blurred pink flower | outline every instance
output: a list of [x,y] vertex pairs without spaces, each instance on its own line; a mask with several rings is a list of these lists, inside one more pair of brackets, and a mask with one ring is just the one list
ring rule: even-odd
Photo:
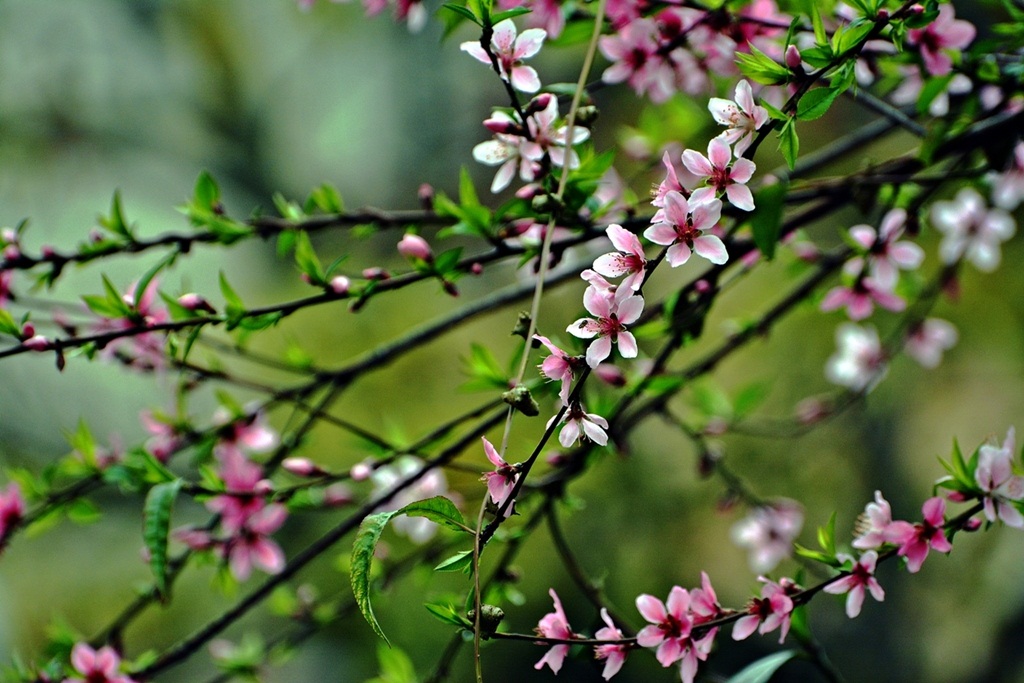
[[791,554],[793,542],[800,532],[804,518],[802,506],[794,500],[783,499],[768,505],[763,505],[753,508],[746,518],[736,523],[731,529],[731,539],[739,546],[750,550],[749,562],[752,570],[759,573],[770,571]]
[[[544,615],[539,622],[536,628],[537,634],[545,638],[566,639],[573,639],[577,637],[572,631],[560,601],[554,589],[549,589],[549,594],[553,600],[555,611]],[[550,667],[553,673],[558,673],[570,649],[568,644],[557,644],[552,646],[544,656],[533,667],[539,671],[545,664]]]

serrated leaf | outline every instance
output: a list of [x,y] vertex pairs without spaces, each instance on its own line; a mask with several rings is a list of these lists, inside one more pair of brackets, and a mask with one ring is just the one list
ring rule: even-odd
[[811,90],[803,95],[798,104],[797,109],[797,118],[801,120],[814,120],[819,118],[824,115],[841,92],[839,89],[822,87]]
[[384,512],[368,516],[361,522],[354,544],[350,564],[350,580],[355,600],[364,618],[376,634],[390,646],[390,643],[381,628],[373,612],[370,596],[370,571],[374,550],[382,532],[395,512]]
[[456,571],[463,571],[468,573],[472,570],[473,550],[462,551],[446,559],[434,567],[435,571],[447,572]]
[[775,252],[781,230],[785,197],[789,186],[783,182],[779,182],[762,187],[755,195],[755,209],[749,218],[755,244],[765,257],[770,260],[774,257]]
[[147,493],[144,508],[144,542],[149,554],[149,564],[154,577],[154,585],[162,600],[166,600],[168,593],[168,551],[167,546],[172,508],[182,484],[180,478],[176,480],[155,485]]
[[395,514],[404,514],[411,517],[423,517],[435,523],[460,532],[472,533],[461,513],[452,501],[443,496],[436,496],[431,498],[412,503],[398,510]]
[[797,650],[786,650],[769,655],[752,663],[733,676],[728,679],[727,683],[766,683],[773,677],[777,670],[798,654]]
[[811,0],[806,4],[810,4],[810,11],[815,38],[817,45],[823,45],[828,43],[828,36],[825,29],[820,12],[818,8],[818,3]]
[[766,85],[779,85],[787,82],[791,75],[788,68],[776,62],[770,57],[751,44],[747,44],[751,53],[736,53],[736,63],[740,70],[747,78]]
[[782,128],[778,134],[779,140],[779,149],[785,159],[790,170],[794,170],[799,151],[799,139],[796,131],[795,120],[791,118]]

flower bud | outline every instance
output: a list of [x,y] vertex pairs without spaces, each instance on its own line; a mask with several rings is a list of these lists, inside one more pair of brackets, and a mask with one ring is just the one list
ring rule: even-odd
[[23,346],[34,351],[44,351],[50,348],[51,343],[44,335],[33,335],[22,342]]
[[418,189],[418,197],[422,208],[426,211],[433,211],[434,207],[434,203],[435,189],[428,183],[422,183]]
[[363,270],[362,273],[362,277],[368,280],[384,281],[390,279],[390,274],[385,270],[379,267],[371,267]]
[[551,93],[544,93],[532,99],[526,106],[523,113],[528,117],[538,112],[545,110],[549,105],[553,96]]
[[372,465],[369,462],[365,461],[356,464],[351,469],[349,474],[353,481],[363,481],[369,478],[373,471]]
[[302,457],[290,457],[283,460],[281,465],[284,470],[296,476],[304,477],[319,476],[325,474],[324,470],[315,464],[312,460]]
[[483,125],[490,131],[497,134],[520,135],[524,132],[522,126],[513,121],[506,118],[502,118],[492,117],[484,121]]
[[430,262],[433,257],[432,251],[426,240],[419,236],[412,233],[406,233],[397,246],[398,252],[407,258],[420,260]]
[[343,296],[349,292],[350,285],[350,281],[348,277],[341,275],[332,278],[328,285],[329,289],[335,294]]
[[470,273],[475,276],[478,276],[482,274],[484,269],[482,264],[478,262],[474,262],[470,268]]
[[324,505],[330,507],[340,507],[353,503],[354,497],[349,489],[344,483],[338,482],[327,487],[324,491]]
[[798,70],[802,70],[802,62],[800,53],[798,49],[795,45],[789,45],[785,52],[785,64],[791,69],[795,71]]
[[203,297],[195,293],[186,293],[178,298],[178,303],[185,308],[191,311],[204,311],[212,314],[216,313],[214,307]]

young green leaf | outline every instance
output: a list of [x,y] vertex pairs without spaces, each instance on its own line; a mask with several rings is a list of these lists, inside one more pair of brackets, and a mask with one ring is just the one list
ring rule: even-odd
[[762,187],[755,195],[755,209],[749,218],[755,244],[769,261],[773,258],[781,230],[784,204],[788,186],[785,182],[778,182]]
[[361,524],[354,543],[350,564],[350,579],[354,597],[363,616],[376,634],[390,646],[390,643],[381,628],[373,612],[370,596],[370,571],[374,550],[382,532],[395,512],[384,512],[365,517]]
[[162,601],[166,601],[168,594],[168,551],[167,546],[172,508],[182,484],[180,478],[173,481],[158,484],[152,487],[147,494],[144,506],[144,542],[149,554],[149,564],[154,577],[154,585]]
[[814,120],[819,118],[826,113],[834,101],[842,91],[834,88],[816,88],[806,93],[800,100],[797,107],[797,118],[801,120]]
[[443,496],[437,496],[412,503],[398,510],[395,514],[404,514],[411,517],[423,517],[435,523],[456,531],[467,533],[472,533],[461,513],[451,500]]
[[796,650],[787,650],[771,654],[752,663],[736,674],[728,679],[727,683],[767,683],[774,675],[776,671],[798,654]]
[[782,128],[778,134],[779,140],[779,149],[785,159],[790,170],[794,170],[799,150],[799,139],[796,131],[795,118],[791,118]]

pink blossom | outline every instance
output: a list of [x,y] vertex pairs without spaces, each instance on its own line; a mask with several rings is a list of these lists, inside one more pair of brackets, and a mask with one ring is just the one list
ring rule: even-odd
[[[539,622],[536,631],[541,637],[565,640],[577,638],[569,625],[561,603],[554,589],[549,589],[549,594],[553,600],[555,611],[544,615]],[[553,673],[558,673],[569,650],[569,644],[555,644],[548,651],[535,665],[535,669],[540,670],[545,664],[550,667]]]
[[[472,151],[474,160],[489,166],[500,166],[491,184],[491,193],[498,193],[508,187],[518,170],[521,179],[526,182],[534,181],[536,173],[536,164],[522,155],[522,146],[526,139],[518,135],[495,131],[493,139],[477,144]],[[496,127],[499,123],[509,130],[517,128],[521,131],[521,125],[505,112],[495,112],[491,119],[485,122],[485,127],[490,120]]]
[[992,523],[999,519],[1009,526],[1017,528],[1024,528],[1024,516],[1015,502],[1024,500],[1024,477],[1014,473],[1013,465],[1015,454],[1015,435],[1014,428],[1010,426],[1001,449],[986,443],[979,448],[978,465],[974,476],[982,491],[986,494],[983,500],[985,517]]
[[656,647],[656,658],[665,668],[676,662],[680,661],[680,675],[683,683],[692,683],[697,671],[699,661],[706,660],[715,636],[713,631],[696,640],[691,637],[693,623],[690,613],[690,594],[678,586],[674,586],[670,592],[667,603],[663,603],[652,595],[643,594],[636,599],[636,605],[641,614],[649,623],[637,635],[637,643],[642,647]]
[[[900,83],[889,95],[891,102],[898,105],[912,105],[917,103],[924,88],[925,82],[917,65],[910,64],[900,66],[899,71],[902,77]],[[973,84],[970,78],[963,74],[957,72],[945,84],[944,88],[934,96],[928,107],[929,114],[936,117],[942,117],[949,113],[950,95],[963,95],[972,91]]]
[[139,415],[141,423],[147,432],[151,435],[144,445],[145,450],[162,463],[166,463],[174,452],[181,446],[183,442],[177,426],[163,416],[157,417],[152,411],[144,410]]
[[886,358],[876,331],[873,327],[863,327],[850,323],[845,323],[837,328],[836,338],[838,349],[827,361],[825,369],[826,378],[833,383],[857,391],[870,391],[887,373]]
[[[503,459],[486,437],[482,437],[483,445],[486,457],[495,467],[494,471],[484,473],[482,480],[486,482],[489,494],[494,504],[500,509],[512,495],[518,476],[518,470]],[[506,511],[506,515],[511,514],[513,506],[509,505]]]
[[865,595],[865,587],[877,601],[884,601],[884,591],[874,576],[878,555],[875,550],[869,550],[856,560],[849,555],[841,554],[837,555],[837,559],[842,562],[848,562],[852,565],[845,576],[825,586],[823,590],[828,593],[835,594],[847,594],[846,611],[849,618],[854,618],[860,614]]
[[952,324],[945,320],[933,318],[927,318],[910,330],[905,341],[905,351],[916,361],[926,368],[932,368],[937,367],[941,360],[943,352],[953,347],[958,339],[958,332]]
[[663,245],[670,245],[665,258],[672,267],[687,263],[693,251],[715,264],[722,265],[729,259],[725,245],[719,237],[710,233],[720,219],[722,206],[721,201],[715,199],[702,203],[695,203],[691,205],[681,193],[671,191],[665,194],[665,206],[655,217],[661,216],[661,220],[645,230],[644,236],[653,243]]
[[751,86],[745,79],[737,83],[734,94],[734,101],[717,98],[711,98],[708,105],[709,110],[717,122],[728,127],[719,137],[729,144],[734,145],[734,153],[740,157],[752,144],[757,130],[770,119],[767,110],[755,103]]
[[923,522],[911,525],[907,522],[894,522],[890,525],[888,533],[894,543],[899,544],[898,555],[906,558],[908,571],[912,573],[919,571],[931,548],[944,553],[951,551],[952,547],[945,535],[943,528],[945,521],[944,515],[946,501],[938,496],[927,500],[922,507]]
[[506,10],[521,6],[525,6],[532,10],[525,18],[528,26],[536,28],[543,28],[551,38],[557,38],[561,33],[566,23],[561,4],[556,0],[498,0],[497,5],[501,10]]
[[430,245],[425,239],[418,235],[411,233],[406,233],[397,245],[398,252],[403,256],[409,259],[417,259],[428,262],[432,261],[433,255]]
[[12,271],[0,269],[0,306],[2,306],[8,302],[11,298],[13,278],[14,275]]
[[222,440],[218,445],[221,449],[242,448],[249,452],[256,453],[266,452],[278,445],[278,438],[276,432],[267,425],[265,412],[259,411],[233,418],[226,409],[220,408],[215,413],[213,421],[224,426],[221,431]]
[[870,316],[873,312],[875,303],[886,309],[897,312],[903,310],[906,306],[906,301],[882,286],[871,277],[860,277],[848,286],[837,286],[827,292],[820,305],[820,309],[826,312],[846,307],[848,317],[854,321],[859,321]]
[[[588,287],[584,296],[584,307],[596,318],[580,318],[567,327],[567,331],[575,336],[586,339],[596,338],[588,347],[585,359],[592,369],[611,354],[611,344],[615,343],[621,355],[625,358],[636,358],[638,351],[636,339],[625,327],[640,318],[644,305],[644,299],[638,295],[622,296],[619,291],[612,295],[601,292],[593,287]],[[620,292],[630,292],[625,289]]]
[[858,522],[859,536],[851,543],[852,547],[860,550],[877,549],[888,543],[893,542],[893,538],[902,533],[901,526],[893,527],[893,522],[890,503],[882,496],[880,491],[875,490],[875,502],[868,503]]
[[287,510],[283,505],[271,504],[248,516],[243,527],[230,539],[224,543],[224,553],[233,576],[241,582],[249,577],[254,566],[270,574],[278,574],[285,566],[285,557],[283,551],[269,536],[279,529],[287,517]]
[[745,183],[749,181],[756,169],[755,163],[747,159],[739,158],[732,163],[732,152],[728,144],[720,138],[714,138],[709,143],[707,157],[694,150],[685,150],[682,155],[683,162],[688,170],[706,181],[707,185],[694,191],[690,198],[690,203],[698,203],[717,198],[719,194],[724,192],[725,196],[731,204],[744,211],[750,211],[754,209],[753,195]]
[[599,40],[599,47],[602,53],[612,64],[602,73],[602,80],[606,83],[618,83],[626,81],[640,95],[646,95],[655,103],[663,103],[676,92],[676,73],[672,66],[659,52],[658,27],[652,18],[640,18],[628,24],[612,35],[602,36]]
[[695,626],[715,620],[724,614],[714,589],[706,572],[701,571],[701,587],[690,590],[690,610],[692,619]]
[[742,640],[748,637],[756,630],[763,635],[779,627],[780,631],[779,643],[783,642],[788,634],[794,605],[790,592],[796,590],[796,586],[790,579],[782,579],[778,584],[763,576],[758,579],[763,582],[761,597],[752,599],[747,608],[748,614],[736,621],[733,627],[732,636],[733,640]]
[[[608,437],[606,431],[609,426],[606,420],[599,415],[585,412],[579,401],[570,403],[561,420],[565,423],[559,434],[559,441],[564,448],[569,448],[584,436],[591,441],[602,446],[607,445]],[[554,418],[553,417],[548,422],[549,427]]]
[[239,534],[247,524],[250,518],[265,507],[264,497],[270,487],[270,482],[263,477],[263,471],[260,466],[246,459],[241,452],[228,450],[221,453],[218,473],[224,483],[225,492],[207,501],[206,505],[207,509],[221,516],[221,526],[231,536]]
[[690,643],[690,635],[692,624],[689,614],[690,597],[688,591],[675,585],[671,590],[666,604],[650,594],[643,594],[636,598],[637,609],[649,625],[645,626],[637,635],[637,642],[641,647],[657,648],[656,659],[666,668],[683,657],[684,652]]
[[864,224],[851,227],[849,231],[850,237],[864,254],[848,261],[844,268],[847,272],[855,275],[860,273],[867,263],[868,274],[879,287],[885,290],[891,290],[897,283],[900,269],[913,270],[919,267],[924,257],[924,252],[918,245],[908,241],[897,241],[903,233],[906,220],[906,210],[899,208],[890,210],[883,218],[877,234],[873,227]]
[[998,208],[988,209],[981,195],[972,188],[968,187],[960,190],[953,200],[934,202],[930,212],[931,223],[945,236],[939,246],[940,257],[944,263],[951,264],[962,258],[969,260],[980,270],[990,273],[998,267],[1000,260],[999,244],[1013,236],[1016,230],[1015,220],[1005,211]]
[[132,679],[118,673],[121,663],[121,658],[114,649],[109,646],[105,646],[96,651],[86,643],[77,643],[72,650],[71,657],[71,663],[77,672],[82,674],[83,678],[74,677],[65,679],[63,683],[135,683]]
[[561,167],[567,165],[571,169],[579,167],[579,156],[571,147],[588,139],[591,131],[577,124],[573,129],[572,140],[568,141],[568,126],[564,125],[556,127],[559,121],[558,98],[546,93],[534,99],[526,109],[534,109],[533,113],[527,116],[527,125],[531,139],[522,142],[521,152],[524,157],[538,163],[547,155],[553,165]]
[[328,287],[332,293],[341,296],[348,294],[351,282],[349,278],[343,275],[339,275],[332,278],[328,283]]
[[[605,666],[601,676],[606,680],[610,680],[621,668],[625,660],[628,650],[627,645],[611,643],[607,644],[594,646],[595,658],[605,660]],[[606,625],[595,633],[595,638],[599,640],[622,640],[624,636],[621,630],[616,627],[605,608],[601,608],[600,613],[602,619]]]
[[546,357],[540,366],[541,373],[550,380],[561,382],[559,396],[562,403],[568,405],[570,392],[575,372],[581,364],[579,357],[571,356],[555,345],[546,337],[539,335],[534,335],[534,339],[542,343],[550,351],[550,355]]
[[976,34],[975,26],[967,21],[955,19],[953,4],[944,3],[939,6],[939,14],[932,23],[923,28],[910,30],[907,35],[907,43],[919,47],[925,66],[932,76],[944,76],[952,71],[952,59],[944,50],[952,49],[956,50],[964,48],[972,42]]
[[[1024,141],[1019,141],[1015,146],[1013,156],[1007,169],[998,174],[990,174],[987,178],[992,186],[992,192],[991,197],[993,202],[997,207],[1010,211],[1014,210],[1024,199]],[[0,304],[3,304],[3,288],[0,284]]]
[[[497,59],[500,76],[518,90],[531,93],[539,90],[541,85],[537,72],[533,68],[523,64],[523,60],[530,58],[538,53],[547,34],[544,30],[535,28],[525,30],[517,38],[517,31],[512,19],[506,19],[494,25],[489,49]],[[460,48],[484,64],[491,66],[491,59],[479,41],[468,41],[461,44]]]
[[642,245],[636,235],[616,224],[612,224],[605,230],[609,239],[618,251],[606,254],[596,259],[593,265],[595,271],[607,277],[618,277],[626,275],[620,286],[633,291],[638,291],[643,283],[647,261]]
[[0,550],[9,536],[18,525],[24,517],[25,505],[19,485],[15,482],[10,482],[4,492],[0,492]]
[[763,505],[753,508],[746,518],[738,522],[732,527],[731,536],[734,543],[750,550],[749,562],[752,570],[756,572],[767,572],[774,568],[784,559],[790,557],[793,542],[800,532],[804,518],[802,506],[794,500],[783,499],[770,505]]
[[[137,283],[132,285],[121,298],[131,311],[122,318],[103,318],[95,327],[95,332],[101,334],[148,328],[161,324],[169,319],[167,312],[155,305],[158,289],[157,279],[153,278],[135,305],[135,288]],[[141,370],[157,370],[165,367],[164,340],[162,333],[142,331],[114,340],[106,345],[103,352],[105,357],[112,357],[116,355],[127,365]]]
[[666,177],[659,185],[654,192],[654,196],[651,201],[652,205],[660,209],[664,207],[664,198],[667,193],[673,191],[679,192],[685,197],[689,197],[693,188],[698,184],[699,179],[690,172],[685,166],[677,168],[672,161],[672,156],[667,148],[663,153],[662,162],[666,170]]

